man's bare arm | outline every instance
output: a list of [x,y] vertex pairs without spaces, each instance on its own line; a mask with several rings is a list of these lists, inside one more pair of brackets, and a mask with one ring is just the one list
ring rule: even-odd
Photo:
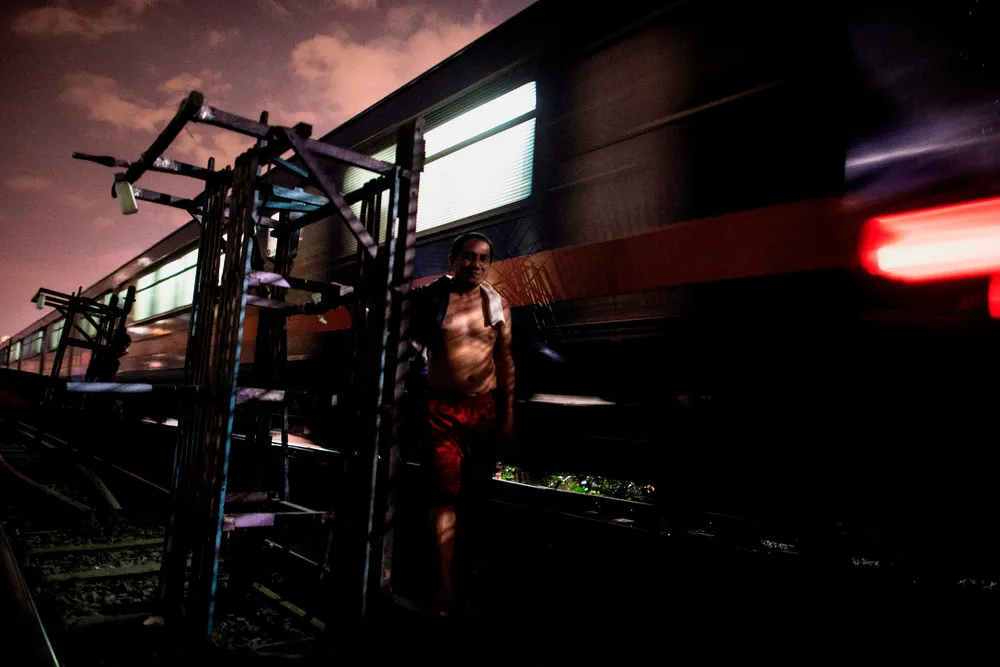
[[515,369],[512,354],[512,334],[511,330],[512,322],[509,305],[505,301],[503,311],[505,321],[501,328],[494,351],[497,376],[497,386],[501,401],[501,411],[502,427],[507,435],[512,434],[515,385]]

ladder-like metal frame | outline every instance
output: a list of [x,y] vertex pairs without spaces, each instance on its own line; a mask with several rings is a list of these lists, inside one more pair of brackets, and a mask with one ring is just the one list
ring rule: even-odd
[[[50,375],[51,381],[46,392],[46,401],[51,400],[61,371],[66,349],[71,346],[91,350],[92,354],[85,380],[99,382],[113,379],[114,372],[108,373],[108,367],[103,362],[116,358],[125,351],[118,346],[125,332],[125,322],[135,300],[135,288],[130,286],[120,307],[118,295],[111,295],[109,303],[105,304],[78,293],[67,294],[41,287],[30,301],[41,307],[50,306],[62,315],[64,321]],[[93,333],[89,332],[76,321],[78,316],[93,326]],[[74,339],[71,334],[75,328],[80,337]],[[103,359],[104,355],[109,355],[110,359]]]
[[[360,435],[336,509],[335,587],[338,638],[349,641],[367,618],[391,597],[395,473],[399,459],[399,412],[409,348],[406,298],[412,277],[419,182],[424,156],[422,119],[412,120],[399,129],[395,164],[310,139],[311,127],[302,123],[292,128],[267,125],[266,111],[259,123],[207,106],[201,93],[191,92],[175,116],[138,161],[76,153],[73,157],[125,169],[125,180],[134,184],[147,170],[184,175],[205,181],[205,191],[196,198],[183,198],[136,188],[136,198],[186,210],[202,227],[185,369],[188,400],[183,403],[173,480],[173,503],[165,546],[162,580],[166,625],[197,645],[211,636],[227,490],[228,464],[235,407],[242,394],[237,386],[243,326],[247,305],[262,308],[255,347],[257,379],[280,391],[287,357],[286,316],[321,312],[353,302],[356,340],[353,396],[347,401],[354,434]],[[297,279],[290,276],[301,228],[329,217],[339,218],[358,240],[360,283],[349,286]],[[217,171],[212,160],[206,169],[167,159],[161,155],[189,122],[209,124],[256,138],[258,144],[237,158],[233,168]],[[359,167],[376,175],[373,181],[354,193],[342,193],[330,173],[331,164]],[[269,230],[278,240],[273,272],[266,272],[257,234]],[[255,415],[256,452],[270,445],[270,412],[262,409]],[[287,404],[281,404],[284,470],[279,497],[288,500]],[[321,296],[301,306],[284,302],[287,289],[304,289]],[[388,190],[386,239],[379,245],[382,192]],[[319,189],[321,196],[287,185],[288,180]],[[350,205],[362,202],[362,221],[355,216]],[[185,563],[191,554],[190,578],[185,576]],[[221,283],[217,283],[220,261],[224,261]],[[273,168],[261,176],[264,164]],[[290,150],[293,160],[281,157]]]

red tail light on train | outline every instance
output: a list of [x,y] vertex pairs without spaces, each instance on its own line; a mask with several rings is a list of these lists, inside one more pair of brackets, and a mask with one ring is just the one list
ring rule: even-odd
[[1000,272],[1000,198],[989,199],[874,218],[867,222],[861,235],[860,252],[862,264],[871,273],[906,282],[930,281],[988,275]]

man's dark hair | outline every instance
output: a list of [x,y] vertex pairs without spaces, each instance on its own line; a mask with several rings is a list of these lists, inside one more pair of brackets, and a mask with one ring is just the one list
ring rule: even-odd
[[454,261],[463,248],[466,242],[474,239],[486,242],[490,250],[490,262],[492,262],[494,257],[494,250],[492,242],[486,235],[478,232],[467,232],[457,237],[453,243],[449,256],[449,261]]

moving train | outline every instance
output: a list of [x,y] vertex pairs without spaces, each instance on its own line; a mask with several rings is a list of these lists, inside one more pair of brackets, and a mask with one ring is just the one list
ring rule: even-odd
[[[457,233],[477,229],[491,237],[497,249],[490,280],[512,303],[518,402],[513,460],[541,469],[586,471],[652,484],[668,507],[711,508],[803,531],[848,523],[880,534],[946,541],[971,559],[996,553],[998,524],[988,496],[997,455],[987,441],[997,400],[997,324],[991,314],[991,271],[1000,266],[1000,104],[997,100],[998,50],[989,29],[1000,16],[990,3],[741,3],[718,0],[573,4],[541,0],[326,135],[322,140],[382,158],[393,155],[396,127],[417,115],[426,119],[426,160],[419,200],[416,284],[425,284],[446,271],[449,245]],[[117,376],[122,380],[175,381],[182,370],[199,231],[192,221],[83,292],[101,299],[136,286],[136,300],[128,330],[133,342]],[[290,384],[305,388],[329,385],[344,365],[346,311],[289,320]],[[356,247],[336,220],[306,228],[292,275],[333,281],[348,271]],[[51,313],[17,334],[0,352],[4,366],[46,375],[62,323]],[[241,372],[252,374],[256,313],[249,307]],[[74,349],[63,374],[82,377],[89,353]],[[361,185],[369,174],[350,168],[341,173],[345,192]],[[993,289],[992,311],[1000,310],[1000,289]]]

